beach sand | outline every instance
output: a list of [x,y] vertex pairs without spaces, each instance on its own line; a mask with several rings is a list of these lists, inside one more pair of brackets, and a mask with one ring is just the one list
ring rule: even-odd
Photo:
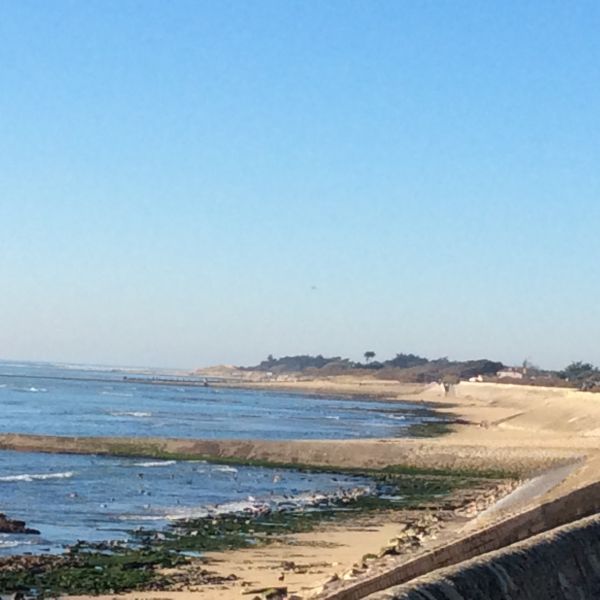
[[[279,442],[275,441],[158,441],[164,450],[287,463],[308,463],[338,467],[381,467],[394,464],[443,469],[465,468],[515,470],[531,478],[553,468],[557,475],[521,494],[520,500],[488,513],[488,519],[497,519],[503,515],[561,495],[600,479],[600,395],[568,389],[485,383],[460,383],[446,396],[439,385],[412,385],[366,378],[332,377],[317,380],[274,382],[244,382],[246,387],[332,395],[361,395],[400,400],[435,403],[438,410],[460,420],[451,433],[438,438],[420,439]],[[334,575],[343,576],[368,553],[376,554],[401,528],[400,517],[381,514],[326,527],[314,532],[292,536],[286,544],[207,555],[212,563],[208,568],[224,575],[235,573],[241,580],[222,587],[175,592],[131,593],[126,598],[186,600],[214,598],[226,600],[245,597],[242,593],[255,588],[286,585],[290,591],[304,598]],[[58,438],[41,440],[26,436],[2,435],[0,447],[19,449],[56,449],[65,443]],[[446,527],[443,535],[456,538],[468,525],[459,519]],[[292,561],[301,568],[286,571],[282,561]]]

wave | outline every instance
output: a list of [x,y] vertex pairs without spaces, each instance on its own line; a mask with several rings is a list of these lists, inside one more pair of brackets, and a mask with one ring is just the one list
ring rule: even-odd
[[236,473],[239,471],[236,468],[224,465],[225,466],[216,466],[212,469],[215,471],[226,473]]
[[402,415],[395,415],[391,414],[393,415],[387,415],[386,414],[387,418],[395,420],[406,420],[406,417]]
[[30,545],[33,543],[29,541],[4,540],[0,540],[0,549],[5,548],[12,548],[24,545]]
[[134,463],[133,466],[146,468],[159,467],[170,466],[176,464],[177,461],[173,460],[166,460],[162,461],[153,461]]
[[277,495],[262,499],[249,496],[245,499],[226,502],[222,504],[211,504],[193,507],[177,507],[163,508],[164,512],[157,513],[162,509],[158,507],[151,508],[147,506],[151,514],[123,514],[116,517],[121,521],[169,521],[174,522],[191,519],[197,519],[222,515],[258,515],[270,512],[309,509],[317,510],[333,506],[339,502],[349,501],[373,493],[373,489],[369,486],[364,485],[350,489],[342,488],[328,493],[316,492],[304,492],[294,495]]
[[113,411],[108,413],[112,416],[121,417],[128,417],[145,418],[153,416],[153,412],[137,411]]
[[374,492],[369,486],[360,486],[349,490],[343,489],[329,493],[311,492],[305,492],[293,496],[277,495],[265,500],[257,499],[251,496],[244,500],[232,501],[221,504],[192,508],[178,508],[166,514],[161,518],[172,521],[201,518],[213,515],[258,514],[270,511],[280,511],[313,508],[317,509],[329,506],[343,499],[356,499]]
[[70,471],[65,472],[56,473],[34,474],[30,474],[28,473],[16,475],[4,476],[0,477],[0,482],[15,482],[20,481],[29,482],[41,480],[70,478],[74,476],[76,472]]
[[126,514],[118,516],[118,520],[125,521],[164,521],[169,519],[163,515],[143,515],[133,514],[131,515]]
[[193,508],[186,508],[176,509],[171,512],[166,514],[163,518],[169,521],[175,521],[187,519],[194,519],[203,518],[212,515],[223,515],[243,513],[257,509],[257,503],[248,501],[232,501],[222,505]]
[[102,395],[120,397],[133,397],[133,394],[129,393],[122,393],[116,392],[102,391],[101,394]]

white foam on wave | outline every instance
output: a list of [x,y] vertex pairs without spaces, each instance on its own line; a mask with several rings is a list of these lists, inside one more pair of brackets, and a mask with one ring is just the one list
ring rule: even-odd
[[133,397],[133,394],[131,393],[109,392],[111,391],[102,391],[101,394],[102,395],[118,397]]
[[17,481],[29,482],[52,479],[61,479],[70,478],[74,476],[76,472],[70,471],[66,472],[37,474],[30,474],[28,473],[16,475],[2,476],[0,478],[0,482],[19,482]]
[[341,490],[331,493],[305,492],[291,496],[273,496],[263,500],[250,496],[245,500],[232,501],[217,505],[211,505],[200,507],[194,507],[176,508],[164,515],[163,519],[171,521],[202,518],[213,515],[224,515],[244,513],[256,514],[265,509],[274,510],[283,510],[287,508],[293,508],[298,509],[314,507],[349,496],[356,498],[372,493],[372,488],[368,486],[359,486],[351,490]]
[[27,544],[31,544],[31,542],[23,542],[8,540],[0,540],[0,548],[13,548],[22,545]]
[[386,416],[390,419],[397,420],[405,420],[406,418],[405,416],[401,415],[395,415],[391,414],[393,415],[388,415]]
[[160,515],[138,515],[136,514],[130,515],[125,514],[118,516],[118,520],[125,521],[163,521],[168,520],[166,516]]
[[192,508],[192,507],[176,509],[162,517],[170,521],[175,521],[183,519],[194,519],[203,518],[212,515],[217,515],[241,513],[255,509],[257,506],[257,502],[243,501],[233,501],[217,506],[209,506]]
[[147,468],[160,467],[170,466],[176,464],[176,460],[166,460],[162,461],[153,461],[134,463],[134,466],[139,467]]
[[224,465],[221,465],[213,467],[213,470],[216,471],[226,473],[237,473],[238,469],[235,468],[230,466]]
[[164,514],[121,514],[118,519],[124,521],[175,521],[204,518],[210,516],[238,514],[259,514],[266,510],[285,510],[289,509],[318,508],[328,503],[345,498],[357,498],[372,493],[373,489],[369,486],[359,486],[352,489],[340,489],[331,493],[311,492],[305,492],[291,496],[280,495],[271,496],[267,499],[262,499],[249,496],[244,500],[237,500],[215,505],[208,505],[193,507],[173,507],[166,509]]
[[260,506],[264,506],[268,503],[246,500],[233,501],[218,505],[210,505],[198,507],[189,507],[173,508],[161,518],[170,521],[175,521],[185,519],[194,519],[203,518],[212,515],[224,515],[242,513],[255,510]]
[[121,417],[126,416],[138,418],[147,418],[152,416],[152,412],[138,411],[112,411],[108,413],[112,416]]

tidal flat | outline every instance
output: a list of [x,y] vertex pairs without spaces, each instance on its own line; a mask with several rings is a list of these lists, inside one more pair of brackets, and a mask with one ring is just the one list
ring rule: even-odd
[[[101,542],[81,541],[66,547],[64,553],[56,555],[14,556],[0,559],[0,589],[5,593],[19,593],[36,598],[47,598],[71,594],[108,594],[139,590],[170,590],[195,586],[223,584],[238,578],[235,574],[224,575],[213,572],[204,554],[283,543],[294,534],[310,532],[332,525],[351,524],[362,516],[395,513],[395,519],[405,514],[407,523],[415,521],[415,516],[448,514],[462,507],[485,490],[498,485],[499,479],[467,474],[444,474],[418,473],[414,468],[410,474],[366,470],[352,475],[371,481],[371,489],[351,489],[339,494],[316,498],[315,502],[299,506],[292,500],[274,509],[267,505],[259,505],[228,513],[213,513],[197,518],[179,519],[160,529],[141,527],[129,532],[128,540]],[[328,473],[333,477],[342,477],[341,473]],[[419,544],[417,536],[408,544]]]
[[[0,538],[6,550],[0,561],[0,592],[43,598],[72,594],[109,594],[132,591],[211,589],[247,578],[243,568],[229,568],[227,560],[214,558],[269,547],[289,579],[306,567],[285,559],[305,535],[326,545],[333,530],[346,530],[354,541],[363,522],[363,532],[384,525],[380,533],[363,546],[375,554],[389,539],[385,524],[394,523],[392,535],[403,532],[403,538],[385,551],[409,553],[420,546],[425,536],[483,494],[516,475],[501,468],[473,469],[465,462],[423,460],[423,441],[408,438],[438,436],[448,432],[447,417],[434,412],[426,403],[353,397],[344,399],[303,396],[277,391],[212,389],[121,383],[113,373],[95,373],[92,382],[70,369],[68,379],[57,378],[56,367],[41,366],[29,382],[30,366],[23,366],[18,377],[5,377],[0,397],[7,410],[0,441],[5,459],[0,474],[4,503],[0,507],[10,518],[23,520],[42,533],[36,548],[32,537]],[[313,563],[322,564],[328,546]],[[207,439],[197,439],[205,431]]]

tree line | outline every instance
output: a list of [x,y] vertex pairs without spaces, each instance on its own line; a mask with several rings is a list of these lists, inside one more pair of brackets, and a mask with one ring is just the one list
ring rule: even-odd
[[[382,378],[387,374],[400,380],[421,382],[444,381],[455,382],[459,380],[474,377],[494,378],[498,372],[506,368],[502,362],[485,359],[461,361],[450,360],[446,357],[431,359],[412,353],[397,353],[394,357],[383,360],[376,360],[376,351],[368,350],[363,353],[364,362],[354,361],[340,356],[306,355],[298,355],[275,357],[271,354],[257,365],[242,368],[246,370],[254,370],[277,373],[296,373],[316,370],[329,374],[341,373],[353,369],[364,369],[378,372]],[[524,382],[530,381],[550,385],[563,385],[568,384],[583,389],[600,389],[600,370],[591,363],[579,361],[571,363],[561,370],[546,370],[533,365],[528,361],[524,361],[521,367],[514,369],[522,373]]]

